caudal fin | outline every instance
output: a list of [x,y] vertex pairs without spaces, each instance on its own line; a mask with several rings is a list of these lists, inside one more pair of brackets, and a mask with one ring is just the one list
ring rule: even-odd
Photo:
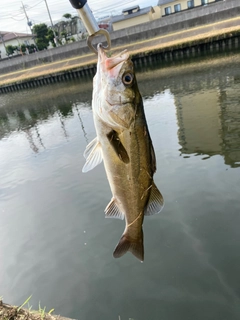
[[124,255],[127,251],[129,251],[136,257],[141,261],[145,260],[144,259],[144,255],[143,236],[143,231],[141,235],[141,237],[136,241],[135,239],[134,241],[128,238],[127,237],[125,234],[123,234],[120,240],[113,253],[114,258],[119,258]]

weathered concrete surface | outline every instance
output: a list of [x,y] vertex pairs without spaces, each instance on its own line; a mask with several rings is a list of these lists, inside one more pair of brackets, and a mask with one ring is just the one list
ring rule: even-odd
[[[225,1],[221,1],[204,6],[181,12],[174,14],[146,23],[125,29],[119,30],[111,33],[112,46],[113,48],[130,44],[132,44],[138,41],[152,39],[156,37],[190,29],[195,27],[204,26],[208,24],[233,18],[234,17],[239,17],[240,13],[240,1],[234,0],[229,0]],[[85,40],[74,43],[33,54],[2,61],[0,61],[0,74],[8,73],[9,72],[32,67],[52,62],[54,62],[74,57],[85,56],[89,53],[89,49],[86,44]],[[98,38],[98,41],[104,41],[104,38]],[[235,25],[239,24],[239,21],[235,21]]]

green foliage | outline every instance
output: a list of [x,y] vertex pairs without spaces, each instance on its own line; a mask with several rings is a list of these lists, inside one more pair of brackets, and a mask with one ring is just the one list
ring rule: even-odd
[[72,19],[72,15],[68,13],[67,13],[62,16],[67,19]]
[[23,53],[27,52],[26,51],[26,45],[24,44],[23,43],[20,47],[20,49],[22,52]]
[[37,38],[36,41],[37,46],[39,51],[46,49],[47,49],[48,45],[49,45],[48,41],[47,41],[44,39]]
[[46,24],[45,23],[41,23],[41,24],[34,25],[33,28],[33,33],[37,35],[38,38],[43,38],[47,35],[48,31],[48,28]]
[[[52,29],[50,27],[48,30],[47,37],[48,41],[52,43],[53,47],[56,47],[56,45],[54,41],[54,34]],[[58,33],[55,31],[56,36],[58,36]]]
[[14,54],[15,51],[17,51],[17,46],[9,45],[6,46],[6,51],[7,55],[11,55]]
[[47,312],[46,309],[46,307],[42,308],[39,301],[39,306],[38,310],[32,310],[32,306],[29,305],[29,302],[32,296],[31,294],[24,302],[22,305],[17,308],[17,313],[19,313],[24,306],[28,305],[28,309],[27,307],[28,312],[26,311],[24,315],[27,316],[20,319],[27,319],[31,318],[28,316],[31,314],[35,314],[40,316],[41,320],[44,320],[46,315],[51,315],[51,314],[54,310],[55,309],[51,309],[51,310]]
[[29,45],[31,46],[27,46],[29,53],[32,53],[36,51],[37,49],[35,45],[33,44]]
[[47,49],[48,45],[49,45],[48,32],[49,29],[45,23],[41,23],[43,24],[34,25],[33,30],[33,32],[36,36],[36,42],[38,49],[38,50],[42,50]]
[[18,313],[20,309],[24,307],[23,306],[27,304],[31,298],[32,296],[31,294],[24,302],[22,305],[17,308]]
[[61,33],[61,37],[66,39],[67,37],[67,32],[66,31],[62,31]]

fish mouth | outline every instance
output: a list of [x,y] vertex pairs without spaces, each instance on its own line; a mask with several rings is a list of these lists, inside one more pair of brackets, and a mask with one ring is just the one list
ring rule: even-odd
[[117,69],[119,70],[125,61],[126,62],[129,58],[129,54],[126,49],[118,54],[112,57],[107,57],[106,53],[103,47],[100,43],[97,48],[98,52],[98,59],[101,61],[99,61],[104,71],[110,71],[115,68],[118,67]]
[[119,105],[123,106],[129,104],[131,104],[132,100],[131,99],[121,100],[122,99],[116,100],[112,100],[111,102],[107,99],[105,99],[105,100],[109,106],[113,107]]

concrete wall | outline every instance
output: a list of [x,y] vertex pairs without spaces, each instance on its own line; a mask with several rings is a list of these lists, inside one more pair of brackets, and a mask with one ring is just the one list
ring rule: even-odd
[[[198,26],[235,17],[240,15],[240,1],[234,0],[227,0],[214,3],[208,6],[204,6],[167,16],[153,21],[117,31],[111,32],[112,47],[132,43],[144,39],[150,39],[156,36],[167,34],[176,31],[188,29],[192,27]],[[31,67],[44,63],[66,59],[72,57],[90,53],[89,49],[86,44],[86,40],[80,41],[56,48],[39,52],[29,55],[7,60],[0,60],[0,74],[6,73],[11,71]],[[105,40],[105,38],[98,37],[96,41],[101,42]]]
[[131,14],[130,14],[128,19],[125,19],[120,21],[112,22],[112,26],[114,31],[120,30],[121,29],[125,29],[134,26],[152,21],[161,17],[161,8],[158,6],[154,6],[152,8],[154,9],[149,12],[145,14],[143,14],[139,16],[131,17]]
[[147,13],[142,15],[131,18],[133,17],[131,17],[128,19],[115,22],[112,23],[113,30],[116,31],[122,29],[128,28],[134,26],[151,21],[152,19],[151,13]]
[[[125,30],[119,30],[116,34],[116,38],[120,38],[124,36],[128,36],[135,35],[135,41],[136,39],[136,35],[148,32],[152,33],[152,36],[160,34],[165,34],[169,32],[181,29],[187,29],[191,27],[197,26],[235,17],[240,15],[240,1],[234,0],[228,0],[226,1],[221,1],[213,3],[207,6],[203,6],[199,7],[160,18],[149,23],[136,26],[129,28]],[[113,34],[111,39],[115,39],[115,34]]]
[[153,6],[154,13],[153,11],[152,16],[152,20],[158,19],[161,18],[161,8],[158,6]]
[[172,33],[175,31],[184,30],[197,26],[204,25],[238,16],[240,15],[240,1],[232,0],[227,0],[213,3],[207,6],[203,6],[189,10],[177,13],[167,16],[161,18],[150,22],[124,29],[111,33],[111,37],[113,46],[121,45],[146,39],[150,39],[156,36]]

